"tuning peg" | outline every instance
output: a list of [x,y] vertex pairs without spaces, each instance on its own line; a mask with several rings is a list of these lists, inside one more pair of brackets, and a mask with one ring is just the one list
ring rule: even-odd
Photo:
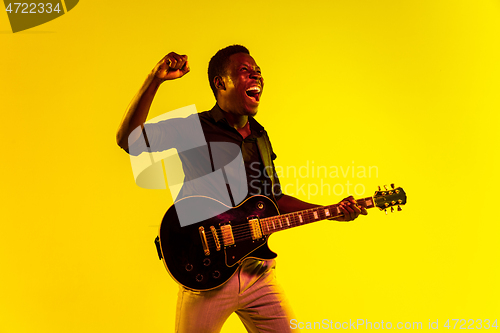
[[395,189],[395,184],[393,183],[389,184],[391,185],[392,189]]
[[402,208],[398,205],[397,211],[402,211]]
[[386,185],[384,185],[385,190],[387,191],[388,190]]
[[379,185],[378,187],[378,191],[381,191],[381,187]]
[[394,209],[391,205],[391,213],[395,212],[394,211]]
[[388,214],[387,209],[384,209],[385,214],[387,215]]

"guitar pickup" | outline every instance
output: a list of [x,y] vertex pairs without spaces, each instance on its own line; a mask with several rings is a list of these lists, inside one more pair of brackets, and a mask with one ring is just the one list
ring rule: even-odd
[[262,238],[262,232],[259,219],[257,218],[253,218],[248,220],[252,238],[252,240],[256,240]]
[[231,224],[221,225],[221,229],[223,241],[225,246],[229,246],[234,245],[235,241],[234,240],[232,229],[232,226],[230,225]]

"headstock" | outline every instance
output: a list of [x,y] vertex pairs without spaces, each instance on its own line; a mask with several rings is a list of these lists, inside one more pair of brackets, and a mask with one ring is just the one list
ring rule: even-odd
[[400,211],[402,210],[400,206],[406,204],[407,199],[405,191],[401,187],[395,188],[393,183],[391,185],[391,189],[389,189],[385,186],[385,190],[382,190],[379,185],[379,190],[375,192],[373,197],[375,204],[380,210],[384,210],[387,215],[387,208],[391,207],[391,212],[394,212],[394,206],[397,206],[397,210]]

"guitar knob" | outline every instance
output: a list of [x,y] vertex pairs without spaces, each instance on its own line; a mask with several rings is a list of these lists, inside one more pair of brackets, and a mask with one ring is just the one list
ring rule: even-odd
[[211,262],[212,261],[208,258],[205,258],[203,261],[204,266],[209,266]]
[[196,277],[196,281],[199,282],[201,282],[203,279],[203,275],[202,274],[198,274]]
[[220,272],[216,270],[217,271],[212,272],[214,273],[212,274],[215,279],[217,279],[221,276]]
[[260,200],[257,204],[257,208],[261,210],[264,208],[264,203],[261,201]]
[[191,271],[193,269],[193,265],[188,263],[185,267],[186,271]]

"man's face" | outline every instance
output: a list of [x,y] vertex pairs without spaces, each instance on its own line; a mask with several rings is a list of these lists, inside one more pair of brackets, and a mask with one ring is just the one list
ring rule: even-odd
[[219,99],[220,105],[226,107],[225,111],[240,115],[253,116],[257,114],[259,104],[263,89],[264,82],[260,70],[255,61],[250,55],[243,53],[238,53],[230,56],[230,62],[227,68],[226,75],[222,77],[226,89],[220,92]]

